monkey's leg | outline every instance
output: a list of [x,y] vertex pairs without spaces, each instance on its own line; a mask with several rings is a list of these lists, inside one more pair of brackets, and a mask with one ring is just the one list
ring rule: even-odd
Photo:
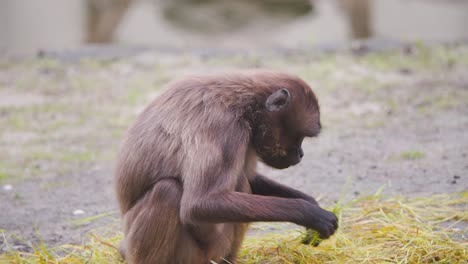
[[125,255],[126,259],[129,263],[148,264],[156,263],[163,264],[208,263],[208,261],[200,249],[193,240],[191,236],[185,231],[180,222],[179,215],[179,210],[182,193],[181,185],[175,180],[166,179],[158,182],[153,187],[125,216],[126,232],[126,238],[122,245],[126,244]]
[[225,264],[233,264],[237,263],[237,258],[238,252],[240,248],[244,237],[248,227],[248,224],[243,223],[241,224],[235,224],[235,233],[231,248],[229,254],[228,253],[220,263]]

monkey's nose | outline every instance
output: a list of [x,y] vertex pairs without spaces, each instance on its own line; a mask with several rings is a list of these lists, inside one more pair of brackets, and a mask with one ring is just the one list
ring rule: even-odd
[[303,152],[302,148],[298,148],[298,151],[297,149],[299,157],[302,158],[304,156],[304,152]]

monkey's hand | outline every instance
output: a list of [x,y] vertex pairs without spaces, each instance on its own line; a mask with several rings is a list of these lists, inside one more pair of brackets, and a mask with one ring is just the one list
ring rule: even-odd
[[308,204],[309,209],[305,213],[305,222],[300,224],[306,227],[306,228],[311,229],[317,231],[321,239],[326,239],[333,235],[338,227],[338,220],[334,213],[327,211],[323,209],[317,205]]

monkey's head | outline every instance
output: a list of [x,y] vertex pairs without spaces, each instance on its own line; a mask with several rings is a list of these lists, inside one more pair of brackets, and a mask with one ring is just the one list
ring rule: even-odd
[[263,162],[272,167],[279,169],[283,169],[298,164],[301,160],[304,154],[301,146],[304,138],[317,136],[321,128],[319,106],[316,97],[309,86],[298,78],[275,84],[275,86],[281,85],[267,94],[261,101],[263,105],[257,113],[256,121],[253,125],[253,136],[252,141],[257,154]]

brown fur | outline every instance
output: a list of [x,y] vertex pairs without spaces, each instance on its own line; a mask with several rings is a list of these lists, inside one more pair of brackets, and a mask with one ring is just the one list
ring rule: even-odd
[[[170,84],[167,90],[147,107],[128,132],[120,152],[116,172],[116,187],[119,204],[125,223],[125,238],[120,251],[130,263],[203,263],[227,261],[234,263],[248,223],[254,221],[288,221],[318,230],[324,239],[332,235],[337,226],[336,217],[331,213],[321,209],[312,197],[268,179],[256,173],[256,162],[259,157],[268,165],[278,168],[283,168],[299,163],[300,145],[304,136],[316,136],[320,129],[318,101],[309,86],[297,77],[276,72],[257,71],[220,75],[191,77]],[[266,111],[265,105],[268,98],[273,102],[272,111]]]

